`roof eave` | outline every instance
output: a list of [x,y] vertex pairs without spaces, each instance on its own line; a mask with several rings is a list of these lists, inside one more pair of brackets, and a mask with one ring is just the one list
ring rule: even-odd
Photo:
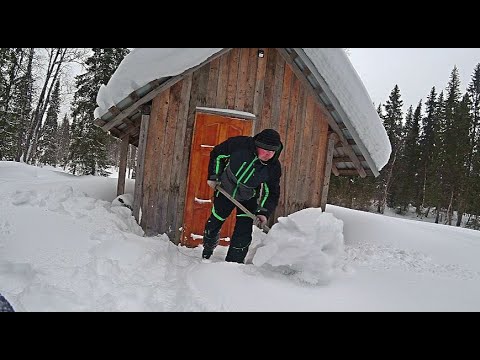
[[370,169],[375,177],[379,176],[379,172],[370,154],[361,140],[352,123],[337,99],[328,85],[308,56],[306,54],[302,48],[294,48],[294,50],[308,68],[319,83],[325,95],[334,107],[343,122],[347,128],[370,168]]
[[[127,118],[137,111],[140,106],[152,100],[152,98],[170,87],[177,82],[181,80],[186,76],[201,67],[231,50],[233,48],[224,48],[212,55],[200,64],[186,70],[180,74],[159,79],[153,80],[140,89],[138,89],[123,99],[113,106],[98,118],[94,119],[94,123],[105,131],[109,131],[122,124],[123,119]],[[143,92],[141,96],[135,95],[141,90],[147,88],[149,89]],[[123,104],[123,106],[118,105]]]

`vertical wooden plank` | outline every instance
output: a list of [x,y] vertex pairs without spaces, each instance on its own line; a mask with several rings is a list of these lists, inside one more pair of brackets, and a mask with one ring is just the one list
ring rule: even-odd
[[188,75],[182,82],[182,86],[179,101],[178,109],[175,120],[175,135],[173,149],[173,155],[172,162],[173,166],[167,166],[167,171],[171,171],[168,202],[166,223],[168,228],[172,231],[169,235],[170,239],[177,245],[180,238],[179,239],[178,215],[178,203],[180,196],[180,183],[187,180],[185,179],[180,179],[180,170],[184,161],[186,161],[183,152],[183,143],[185,136],[185,131],[187,124],[188,105],[190,97],[190,91],[192,84],[192,77]]
[[195,107],[205,107],[207,104],[207,88],[210,70],[210,64],[206,64],[201,68],[197,70],[199,73],[199,79],[198,77],[199,85],[199,90],[197,94],[198,95],[197,100]]
[[293,79],[294,77],[290,67],[287,63],[284,69],[284,73],[282,90],[280,110],[279,117],[279,123],[278,127],[280,135],[284,138],[286,136],[288,123],[288,114],[290,102],[290,96],[293,85]]
[[139,139],[138,150],[138,155],[136,168],[135,173],[135,181],[134,200],[133,215],[137,221],[137,223],[140,223],[140,209],[142,206],[144,196],[143,187],[143,183],[145,167],[145,152],[147,139],[147,135],[149,126],[150,110],[151,110],[150,106],[144,105],[142,109],[142,116]]
[[161,156],[158,160],[161,164],[158,180],[158,189],[157,193],[158,211],[156,219],[156,226],[160,234],[166,233],[172,241],[173,224],[167,224],[167,214],[169,210],[171,191],[170,178],[171,180],[172,169],[178,165],[173,162],[174,143],[176,135],[176,126],[181,97],[181,93],[183,84],[183,80],[171,87],[170,92],[169,105],[165,123],[165,135],[162,148]]
[[307,200],[306,205],[309,207],[318,207],[320,202],[316,202],[315,197],[320,191],[319,186],[320,182],[319,178],[323,178],[323,168],[319,170],[317,163],[317,160],[320,152],[322,152],[320,143],[321,141],[321,128],[323,125],[319,106],[315,102],[314,107],[312,123],[312,149],[309,161],[311,165],[308,178],[305,186],[310,190],[310,195]]
[[219,74],[217,87],[216,102],[216,108],[224,109],[226,106],[227,93],[228,79],[228,69],[229,59],[231,51],[219,57],[220,63]]
[[128,135],[121,139],[122,140],[120,148],[120,157],[119,174],[117,186],[117,196],[118,196],[125,193],[125,183],[126,169],[128,153],[130,136]]
[[323,185],[321,201],[321,207],[324,212],[326,207],[327,202],[329,186],[332,167],[333,157],[333,152],[335,144],[338,141],[337,134],[331,132],[328,137],[328,147],[326,155],[326,162],[324,178]]
[[291,213],[291,206],[292,202],[291,195],[293,187],[292,177],[294,177],[293,168],[294,162],[297,160],[294,156],[295,143],[296,125],[296,116],[300,91],[300,83],[294,76],[293,80],[291,93],[291,97],[287,122],[288,126],[287,133],[285,155],[285,163],[284,167],[285,171],[285,187],[284,189],[286,214]]
[[329,128],[328,121],[325,114],[323,112],[319,107],[317,107],[316,114],[320,120],[320,133],[319,137],[320,139],[316,161],[316,166],[317,176],[315,180],[314,186],[312,186],[313,192],[313,202],[314,206],[321,207],[322,191],[324,183],[324,179],[325,169],[326,163],[325,163],[328,144],[328,134]]
[[301,163],[298,182],[299,189],[297,195],[298,200],[302,207],[306,207],[306,203],[311,197],[310,190],[307,186],[309,178],[312,174],[313,169],[312,162],[310,161],[312,150],[313,119],[314,113],[315,102],[312,96],[307,94],[305,118],[303,129],[303,143],[301,157]]
[[267,60],[265,79],[265,83],[264,96],[263,102],[262,115],[259,122],[259,131],[264,129],[270,127],[271,120],[272,116],[272,106],[275,81],[275,72],[277,53],[276,49],[269,49]]
[[254,112],[255,83],[256,81],[258,61],[259,60],[258,55],[258,48],[250,48],[249,55],[248,69],[247,78],[247,83],[246,96],[244,108],[244,111],[252,113]]
[[192,85],[192,76],[191,74],[184,78],[181,99],[181,103],[178,114],[176,134],[175,139],[174,160],[173,160],[176,165],[173,170],[172,177],[172,182],[173,190],[171,194],[174,200],[172,208],[169,214],[171,214],[175,217],[169,222],[174,224],[175,235],[173,240],[175,244],[179,244],[181,232],[180,229],[183,222],[183,204],[185,203],[185,199],[187,179],[187,169],[185,166],[188,162],[187,154],[185,152],[185,147],[187,135],[188,114]]
[[183,158],[180,176],[184,183],[182,183],[181,196],[178,200],[178,213],[182,212],[182,222],[176,227],[178,228],[183,226],[183,211],[185,207],[186,195],[188,180],[188,170],[191,153],[192,140],[193,136],[195,120],[196,110],[197,105],[201,102],[200,100],[205,92],[204,88],[207,77],[202,74],[202,68],[194,72],[192,76],[191,82],[190,101],[189,101],[185,135],[185,140],[183,148]]
[[210,69],[208,83],[206,102],[206,106],[211,107],[216,107],[216,103],[218,86],[219,78],[220,62],[220,58],[218,58],[213,60],[210,64]]
[[170,89],[168,89],[158,95],[153,101],[152,112],[148,130],[147,141],[145,165],[144,190],[145,195],[144,199],[144,203],[142,207],[142,226],[147,236],[157,235],[158,233],[155,227],[155,218],[157,214],[158,201],[157,194],[159,166],[160,168],[159,158],[163,142],[165,121],[168,110],[168,105]]
[[292,168],[291,187],[292,185],[290,198],[291,204],[291,208],[292,212],[298,211],[300,204],[297,196],[299,192],[304,190],[300,189],[298,181],[299,177],[299,173],[301,161],[302,161],[301,154],[303,143],[303,129],[305,117],[306,101],[307,94],[305,88],[301,86],[300,90],[299,99],[297,110],[296,119],[295,143],[294,150],[294,160]]
[[285,198],[286,194],[285,189],[286,178],[285,173],[287,148],[286,150],[288,122],[288,115],[290,103],[290,97],[293,81],[292,73],[287,63],[285,67],[282,91],[278,130],[281,137],[284,148],[279,159],[282,166],[282,176],[280,180],[281,195],[279,201],[274,217],[275,221],[281,216],[285,216]]
[[244,111],[246,96],[248,70],[250,49],[248,48],[240,48],[240,54],[239,67],[237,79],[237,88],[234,106],[235,110]]
[[257,116],[257,120],[254,125],[255,127],[254,132],[258,132],[260,128],[259,123],[261,120],[263,108],[264,94],[265,80],[266,68],[268,59],[269,49],[267,47],[264,51],[264,57],[258,59],[257,73],[256,76],[255,93],[254,98],[253,113]]
[[[278,130],[280,121],[280,111],[282,100],[282,92],[284,80],[285,65],[285,61],[281,55],[277,54],[274,74],[275,78],[273,90],[272,107],[272,115],[269,128],[270,127]],[[277,52],[276,50],[273,51]]]
[[227,91],[227,100],[226,105],[227,109],[234,109],[235,103],[239,66],[240,50],[239,48],[235,48],[230,51],[229,64],[229,69]]

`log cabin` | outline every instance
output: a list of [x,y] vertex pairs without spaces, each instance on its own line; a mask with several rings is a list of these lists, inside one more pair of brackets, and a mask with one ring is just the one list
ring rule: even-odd
[[[331,176],[377,176],[388,161],[391,149],[387,134],[364,85],[349,60],[343,49],[325,48],[177,48],[170,49],[137,48],[125,57],[107,84],[100,87],[95,112],[95,124],[121,141],[121,161],[117,190],[118,196],[124,192],[126,163],[129,143],[137,147],[137,157],[133,214],[148,237],[166,233],[172,242],[191,247],[201,244],[204,225],[211,211],[211,198],[214,192],[206,184],[209,155],[213,147],[231,136],[244,135],[251,136],[266,128],[274,128],[280,133],[284,147],[281,157],[282,171],[280,200],[270,225],[279,218],[308,207],[319,207],[325,210]],[[227,245],[234,226],[233,213],[221,230],[222,245]]]

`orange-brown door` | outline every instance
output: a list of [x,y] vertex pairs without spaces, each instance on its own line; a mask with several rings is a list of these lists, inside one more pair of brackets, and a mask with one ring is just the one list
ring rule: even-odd
[[[196,117],[190,158],[185,205],[183,230],[181,240],[182,244],[191,247],[195,247],[202,243],[204,227],[207,220],[211,213],[213,195],[213,190],[207,185],[208,171],[208,166],[210,158],[210,153],[214,146],[233,136],[244,135],[251,136],[252,132],[252,121],[239,119],[220,115],[216,115],[197,112]],[[223,225],[220,235],[221,240],[219,244],[225,246],[229,244],[228,240],[233,233],[235,218],[235,209]]]

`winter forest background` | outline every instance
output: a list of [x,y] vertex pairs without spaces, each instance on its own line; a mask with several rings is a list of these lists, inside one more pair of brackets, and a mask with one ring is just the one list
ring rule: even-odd
[[[403,103],[399,86],[394,86],[385,104],[375,104],[386,129],[392,145],[392,152],[389,162],[382,170],[378,178],[342,177],[332,176],[328,203],[359,210],[383,213],[389,208],[402,215],[413,210],[419,219],[480,230],[480,97],[480,62],[472,71],[471,80],[463,94],[464,84],[460,84],[458,70],[454,66],[444,89],[433,88],[417,105],[409,107],[405,115],[402,111]],[[97,93],[101,84],[106,84],[122,60],[130,51],[126,48],[95,48],[91,49],[67,48],[0,48],[0,160],[22,162],[39,166],[47,165],[58,166],[75,175],[88,175],[109,176],[108,170],[119,165],[119,141],[93,124]],[[127,177],[135,178],[136,147],[130,146]],[[81,66],[82,72],[72,80],[69,70],[73,66]]]

